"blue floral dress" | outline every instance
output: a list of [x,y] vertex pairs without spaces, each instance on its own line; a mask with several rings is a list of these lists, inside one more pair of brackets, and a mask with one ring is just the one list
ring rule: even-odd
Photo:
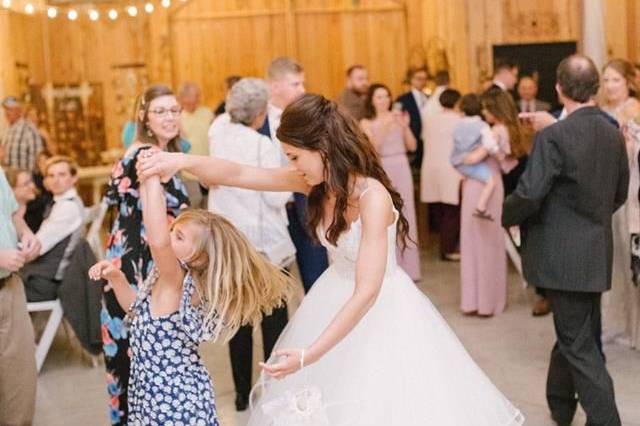
[[[115,207],[116,215],[107,243],[106,258],[116,264],[123,272],[132,286],[137,289],[148,276],[154,265],[146,238],[146,234],[142,219],[142,212],[139,194],[139,182],[136,171],[137,155],[144,147],[126,156],[114,166],[105,197],[107,203]],[[113,293],[109,287],[105,287],[101,316],[103,347],[106,368],[109,399],[109,413],[111,425],[127,426],[127,394],[130,363],[128,330],[123,323],[125,315]],[[167,217],[170,221],[177,216],[181,209],[188,207],[189,202],[186,189],[181,180],[176,175],[164,185],[165,195],[167,202]]]
[[198,349],[201,342],[210,338],[212,333],[203,325],[204,313],[200,306],[193,306],[192,299],[195,288],[191,274],[187,271],[183,283],[183,290],[178,312],[173,313],[156,318],[152,318],[150,305],[152,288],[157,279],[157,272],[155,269],[139,291],[128,318],[130,322],[130,341],[132,356],[129,389],[129,425],[140,426],[188,425],[211,426],[219,426],[216,413],[213,388],[210,377],[199,356]]

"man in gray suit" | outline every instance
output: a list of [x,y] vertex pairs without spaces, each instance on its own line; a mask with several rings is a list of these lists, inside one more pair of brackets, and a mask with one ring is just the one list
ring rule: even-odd
[[621,425],[615,402],[613,383],[605,367],[605,360],[597,345],[601,317],[600,308],[601,293],[611,288],[612,252],[611,216],[627,199],[629,173],[624,139],[620,131],[610,124],[592,100],[599,87],[599,74],[592,61],[585,56],[573,55],[558,65],[556,91],[568,114],[567,118],[545,128],[537,134],[527,166],[514,193],[504,201],[503,226],[522,225],[522,257],[526,281],[544,289],[551,304],[557,341],[552,351],[547,382],[547,399],[553,419],[560,425],[570,425],[579,400],[587,415],[587,425]]
[[535,79],[529,76],[525,76],[520,79],[517,89],[519,98],[517,105],[520,112],[527,112],[548,111],[552,108],[550,104],[541,100],[537,99],[538,91],[538,85]]

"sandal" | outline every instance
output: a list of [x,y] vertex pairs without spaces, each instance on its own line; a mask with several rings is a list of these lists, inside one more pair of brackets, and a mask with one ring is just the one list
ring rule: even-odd
[[476,208],[476,209],[473,214],[473,216],[474,216],[481,219],[490,221],[494,221],[493,217],[484,210],[481,210]]

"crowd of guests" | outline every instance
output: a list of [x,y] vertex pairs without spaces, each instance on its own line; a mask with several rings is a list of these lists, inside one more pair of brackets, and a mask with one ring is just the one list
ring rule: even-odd
[[[479,93],[462,94],[453,87],[445,70],[433,76],[435,86],[429,95],[425,92],[430,75],[425,68],[411,68],[407,73],[408,91],[395,97],[384,83],[370,83],[367,67],[354,64],[346,71],[346,85],[336,102],[357,121],[377,152],[384,170],[404,201],[402,211],[408,222],[410,245],[397,251],[399,264],[415,282],[422,278],[416,212],[417,201],[429,204],[430,223],[439,234],[441,260],[461,262],[461,312],[486,317],[499,314],[505,309],[507,296],[507,245],[519,245],[502,226],[503,200],[517,189],[532,149],[531,135],[567,116],[567,110],[551,112],[551,103],[537,99],[537,76],[519,75],[517,63],[497,61],[493,78]],[[226,79],[227,96],[214,111],[201,104],[201,91],[195,83],[185,82],[176,93],[164,86],[152,86],[136,100],[131,119],[123,128],[124,156],[115,166],[103,201],[114,207],[115,217],[108,233],[106,258],[120,270],[130,285],[138,287],[150,277],[154,264],[142,215],[137,164],[139,155],[152,146],[167,151],[214,156],[250,166],[274,168],[288,164],[278,139],[279,120],[285,108],[305,93],[303,67],[291,58],[277,58],[270,64],[265,80],[232,76]],[[83,228],[85,210],[77,191],[77,164],[68,157],[53,155],[56,146],[44,129],[39,127],[33,108],[24,108],[18,99],[9,96],[1,103],[10,126],[2,141],[2,201],[0,291],[33,302],[58,298],[59,286]],[[631,178],[624,205],[613,218],[613,289],[603,300],[603,340],[624,342],[636,348],[640,346],[640,218],[638,157],[640,152],[640,68],[618,58],[604,65],[598,95],[586,100],[624,134]],[[205,187],[185,174],[175,176],[162,185],[167,216],[175,218],[188,206],[203,207],[228,219],[270,263],[287,272],[297,262],[305,293],[328,265],[327,254],[306,227],[306,198],[300,194],[265,192],[226,187]],[[127,424],[128,386],[130,373],[129,336],[123,321],[126,313],[109,286],[105,286],[100,317],[107,373],[111,424]],[[241,326],[229,344],[236,394],[236,409],[247,409],[252,380],[252,327]],[[282,305],[261,319],[264,359],[268,359],[277,339],[287,323],[287,305]],[[532,314],[543,315],[551,311],[550,290],[541,284]],[[26,312],[16,311],[12,321],[24,347],[34,335],[24,332]],[[33,413],[32,394],[24,399],[26,417]],[[603,351],[600,333],[596,333],[599,350]]]

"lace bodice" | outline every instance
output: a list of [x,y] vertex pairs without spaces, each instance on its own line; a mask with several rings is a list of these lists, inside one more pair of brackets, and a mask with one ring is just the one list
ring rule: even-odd
[[[318,237],[322,245],[326,248],[330,258],[331,266],[348,275],[355,275],[355,268],[358,255],[361,238],[361,221],[359,216],[351,225],[350,229],[339,236],[336,245],[331,244],[325,237],[322,225],[319,225],[317,229]],[[388,234],[387,263],[385,274],[393,273],[397,269],[396,252],[396,232],[399,215],[395,208],[393,209],[395,219],[392,224],[388,226],[387,230]]]

